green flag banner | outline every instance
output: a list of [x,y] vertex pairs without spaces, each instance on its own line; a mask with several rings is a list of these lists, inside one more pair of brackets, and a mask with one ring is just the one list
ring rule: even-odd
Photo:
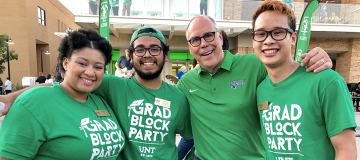
[[[105,38],[109,41],[110,41],[109,32],[109,5],[109,0],[100,0],[99,11],[99,31],[101,36]],[[107,65],[106,68],[106,74],[110,73],[109,70],[109,65]]]
[[312,15],[315,10],[319,7],[319,0],[311,0],[306,7],[303,14],[299,25],[298,36],[296,45],[295,56],[295,61],[300,62],[303,60],[299,57],[303,54],[307,52],[309,44],[311,31]]

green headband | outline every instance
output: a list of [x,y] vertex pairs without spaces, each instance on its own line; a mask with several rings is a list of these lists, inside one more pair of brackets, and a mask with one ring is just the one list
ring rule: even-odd
[[[144,36],[148,36],[155,37],[165,44],[166,46],[166,41],[162,33],[157,29],[151,26],[146,26],[142,27],[136,30],[133,34],[131,38],[130,46],[137,38]],[[150,28],[156,31],[154,34],[154,32],[140,33],[139,35],[139,31],[144,29],[148,29],[146,28]]]

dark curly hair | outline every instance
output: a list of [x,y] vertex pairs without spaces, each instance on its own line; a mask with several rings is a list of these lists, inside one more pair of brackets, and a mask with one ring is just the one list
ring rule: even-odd
[[[169,46],[164,44],[164,43],[159,40],[161,44],[162,50],[163,48],[163,54],[164,52],[163,56],[165,57],[166,53],[167,55],[169,51]],[[137,33],[139,34],[144,33],[150,33],[148,32],[156,33],[156,31],[154,29],[150,28],[146,28],[141,30]],[[129,44],[131,45],[127,48],[129,52],[129,56],[132,60],[133,59],[134,47],[133,43],[131,44]]]
[[[111,60],[112,54],[112,47],[108,41],[104,38],[102,37],[96,32],[92,30],[79,29],[78,31],[74,31],[69,33],[70,34],[63,38],[58,49],[59,53],[58,60],[58,65],[62,72],[65,72],[62,62],[65,57],[69,59],[72,55],[75,50],[80,50],[86,48],[96,49],[97,50],[101,52],[105,60],[105,65],[109,64]],[[105,66],[104,69],[105,71]]]

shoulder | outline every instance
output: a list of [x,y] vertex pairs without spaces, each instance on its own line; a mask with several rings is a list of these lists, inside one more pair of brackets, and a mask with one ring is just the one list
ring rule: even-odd
[[313,78],[317,79],[321,81],[330,82],[334,81],[338,79],[343,79],[341,75],[333,70],[331,69],[327,69],[318,73],[310,72],[305,72],[307,73],[312,76],[310,77]]
[[23,96],[30,97],[39,97],[47,95],[50,93],[56,92],[58,89],[54,86],[37,86],[39,87],[35,87],[28,90],[21,94],[19,98]]
[[102,102],[107,104],[105,100],[106,99],[104,99],[101,97],[93,93],[89,93],[88,96],[90,98],[95,102]]
[[240,61],[250,63],[261,63],[261,61],[257,58],[256,54],[252,53],[248,54],[242,55],[233,55],[234,58],[233,61]]
[[129,83],[129,79],[125,78],[121,78],[113,75],[107,74],[109,75],[104,75],[103,79],[100,86],[95,90],[101,89],[99,88],[104,89],[113,89],[117,88],[117,90],[120,86],[120,88],[124,88],[127,86],[125,85],[128,81]]
[[179,81],[178,84],[184,81],[194,80],[198,79],[197,77],[199,70],[199,68],[195,68],[197,69],[192,69],[194,70],[189,71],[185,74],[183,74],[183,75]]
[[321,91],[327,90],[334,87],[337,88],[336,86],[346,86],[346,82],[345,81],[340,74],[331,69],[327,69],[318,73],[310,72],[306,72],[306,68],[304,67],[302,67],[303,71],[302,70],[302,74],[298,74],[297,77],[302,79],[308,86],[319,86],[315,88],[317,88]]
[[177,95],[183,95],[183,93],[180,89],[169,84],[164,81],[163,80],[164,89],[168,91],[170,91]]
[[49,100],[53,99],[53,97],[57,97],[62,94],[61,93],[59,89],[54,86],[47,87],[43,86],[38,86],[40,87],[35,87],[28,90],[23,93],[17,98],[15,102],[18,102],[24,104],[22,105],[31,106],[35,106],[33,107],[42,106],[40,103],[41,101],[41,104],[46,104],[48,99]]
[[[267,72],[264,64],[257,58],[256,54],[252,53],[251,54],[241,55],[234,55],[233,61],[232,64],[232,69],[235,68],[237,68],[238,69],[234,71],[238,71],[240,69],[243,71],[253,72],[256,71],[260,71],[257,73],[263,76],[267,75]],[[243,69],[246,68],[245,70]]]
[[181,98],[185,98],[185,95],[182,90],[179,89],[181,88],[175,87],[169,84],[164,81],[163,80],[164,90],[165,92],[171,94],[173,98],[174,97],[178,99]]

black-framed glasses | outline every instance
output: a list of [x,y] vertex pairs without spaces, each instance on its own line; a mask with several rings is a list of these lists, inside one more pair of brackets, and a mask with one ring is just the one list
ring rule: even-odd
[[261,42],[265,41],[269,34],[270,34],[273,39],[277,41],[280,41],[286,38],[288,31],[291,35],[292,34],[295,32],[291,29],[285,28],[278,28],[271,31],[266,31],[262,30],[252,31],[252,36],[254,40],[254,41]]
[[203,35],[205,36],[199,37],[194,37],[187,41],[194,47],[198,47],[201,43],[201,38],[202,38],[207,42],[212,42],[215,38],[215,33],[219,31],[214,31],[216,32],[208,32]]
[[146,50],[151,54],[149,55],[155,56],[159,55],[161,53],[162,49],[160,46],[153,46],[149,48],[140,47],[136,47],[138,48],[133,49],[133,51],[137,57],[138,56],[141,57],[145,55],[146,54]]

